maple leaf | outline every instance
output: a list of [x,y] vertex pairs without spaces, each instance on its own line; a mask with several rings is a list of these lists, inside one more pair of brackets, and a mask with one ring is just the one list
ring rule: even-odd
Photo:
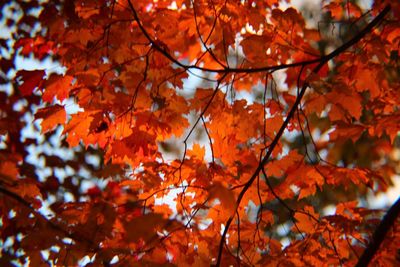
[[25,198],[25,197],[34,199],[41,196],[40,190],[39,189],[35,183],[35,182],[29,179],[21,179],[23,180],[19,180],[17,184],[12,190],[13,191],[23,198]]
[[48,107],[39,109],[36,113],[35,115],[35,119],[43,119],[41,123],[42,130],[43,134],[51,130],[55,127],[59,125],[63,125],[65,123],[67,116],[64,106],[58,105]]
[[68,97],[69,96],[69,92],[71,89],[71,85],[73,78],[73,77],[67,75],[65,76],[60,76],[56,74],[52,74],[49,78],[45,83],[44,88],[44,92],[42,98],[45,101],[51,103],[55,96],[58,100],[62,101]]
[[137,242],[141,240],[146,242],[150,240],[156,233],[156,231],[161,231],[167,226],[168,220],[163,218],[162,214],[147,214],[135,218],[128,222],[124,222],[124,227],[128,240],[132,242]]
[[18,49],[22,47],[21,54],[26,57],[29,57],[32,53],[40,60],[42,60],[50,54],[54,49],[54,43],[55,42],[46,40],[43,37],[39,36],[35,38],[22,38],[16,41],[14,45],[15,49]]
[[72,114],[71,119],[66,126],[64,130],[64,133],[68,133],[67,142],[71,145],[69,146],[74,146],[78,145],[81,139],[85,139],[88,136],[91,123],[93,119],[93,117],[88,115],[95,113],[96,112],[92,112],[90,113],[87,112],[85,113]]
[[19,89],[24,96],[31,95],[35,88],[36,88],[40,87],[43,82],[43,77],[46,71],[42,70],[36,70],[30,71],[20,70],[22,71],[18,71],[16,75],[17,79],[20,78],[21,82],[22,80],[23,82],[21,86],[19,86]]
[[117,141],[113,143],[112,148],[110,152],[113,157],[118,158],[123,158],[125,157],[133,161],[137,161],[137,158],[153,156],[156,152],[155,147],[155,136],[149,134],[144,131],[134,128],[132,132],[129,136]]
[[1,180],[4,182],[2,183],[12,184],[17,177],[19,173],[16,163],[11,161],[3,161],[0,165],[0,172]]
[[[376,194],[385,193],[398,171],[400,77],[398,60],[400,4],[396,1],[374,1],[367,7],[354,1],[335,0],[321,3],[322,22],[286,2],[284,9],[279,0],[135,1],[78,0],[74,1],[25,1],[5,0],[0,5],[7,38],[0,39],[0,84],[0,221],[1,265],[78,265],[90,258],[90,265],[155,266],[278,266],[369,265],[394,266],[400,231],[397,222],[400,201],[396,202],[382,219],[383,211],[373,209],[364,203],[372,191]],[[22,56],[47,65],[47,59],[57,62],[66,70],[64,75],[53,73],[54,69],[28,70],[18,61]],[[66,114],[70,106],[79,108],[79,113]],[[36,133],[38,123],[32,123],[32,117],[41,123],[41,134]],[[332,207],[336,209],[336,215],[322,215]]]
[[236,202],[235,201],[235,197],[232,191],[228,189],[223,185],[220,183],[216,183],[210,188],[209,193],[209,195],[210,201],[214,199],[218,199],[221,203],[225,210],[224,213],[225,213],[230,216],[231,215],[235,212],[235,206]]
[[318,222],[317,220],[319,216],[315,213],[314,209],[310,206],[306,206],[305,208],[304,206],[304,212],[297,212],[294,216],[294,217],[297,221],[294,226],[293,228],[306,233],[311,234],[315,232],[316,226]]
[[189,151],[188,152],[188,156],[192,156],[200,160],[203,160],[205,153],[205,148],[201,146],[198,144],[194,144],[192,149]]

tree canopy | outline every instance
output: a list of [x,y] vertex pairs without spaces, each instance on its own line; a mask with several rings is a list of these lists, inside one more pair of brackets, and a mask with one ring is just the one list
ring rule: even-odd
[[388,210],[371,208],[366,203],[367,196],[385,193],[400,170],[400,2],[377,0],[367,5],[361,1],[321,1],[315,14],[309,11],[314,7],[296,8],[286,0],[85,0],[25,1],[1,1],[0,71],[0,266],[65,266],[346,266],[394,266],[400,264],[400,200]]

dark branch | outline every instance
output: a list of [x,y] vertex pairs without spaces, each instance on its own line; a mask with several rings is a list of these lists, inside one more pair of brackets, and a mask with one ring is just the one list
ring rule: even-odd
[[318,63],[323,61],[324,57],[320,57],[315,59],[303,61],[287,64],[283,64],[272,66],[268,66],[256,68],[232,68],[228,67],[221,69],[212,69],[208,68],[200,67],[196,65],[188,65],[184,64],[176,59],[168,52],[155,41],[153,39],[144,27],[135,8],[130,0],[128,0],[129,7],[133,15],[135,21],[137,22],[138,26],[144,35],[147,40],[151,43],[152,48],[158,51],[162,54],[169,60],[178,66],[187,70],[194,69],[208,72],[219,73],[254,73],[271,71],[275,71],[288,68],[303,66]]
[[[289,112],[285,120],[281,126],[277,134],[271,143],[265,156],[259,164],[257,168],[251,177],[245,185],[242,190],[239,194],[236,203],[236,208],[238,208],[240,204],[242,199],[247,191],[250,187],[270,158],[273,151],[278,144],[281,137],[288,124],[293,117],[309,85],[308,81],[306,79],[297,97],[295,102]],[[329,54],[321,58],[319,64],[313,69],[313,73],[318,73],[321,68],[330,60],[342,53],[353,45],[357,43],[377,25],[381,22],[384,17],[390,10],[390,4],[383,9],[383,10],[376,18],[369,23],[366,27],[350,40]],[[225,243],[225,239],[230,226],[234,218],[234,214],[226,221],[225,228],[221,237],[219,248],[217,261],[216,266],[220,266],[221,262],[222,253],[223,247]]]
[[78,241],[86,243],[92,247],[94,247],[95,246],[92,240],[87,239],[70,232],[67,230],[51,221],[42,214],[32,207],[30,203],[23,198],[17,194],[4,188],[5,187],[0,186],[0,192],[8,197],[13,199],[24,206],[31,211],[34,216],[39,220],[46,223],[49,227],[56,231],[61,233],[63,236],[68,237],[76,241]]
[[359,259],[356,267],[365,267],[369,265],[374,256],[377,252],[387,233],[391,228],[400,214],[400,197],[397,200],[386,213],[383,219],[375,231],[370,242]]
[[[378,16],[369,23],[366,27],[350,40],[329,54],[312,60],[297,62],[289,64],[284,64],[273,66],[268,66],[257,68],[232,68],[226,67],[222,69],[212,69],[200,67],[196,65],[185,65],[176,59],[164,48],[159,45],[150,35],[146,30],[140,20],[139,16],[132,3],[131,0],[128,0],[129,7],[138,26],[153,48],[162,54],[173,63],[186,70],[195,69],[208,72],[221,73],[226,75],[229,73],[252,73],[273,71],[300,66],[303,67],[307,65],[318,63],[318,65],[313,69],[313,73],[317,74],[326,63],[345,51],[352,46],[357,43],[375,27],[381,22],[384,17],[390,10],[390,5],[386,6]],[[308,80],[310,76],[307,77],[293,105],[275,137],[269,146],[266,154],[249,180],[244,185],[238,196],[236,203],[236,209],[238,208],[243,197],[265,166],[273,152],[285,130],[288,124],[293,117],[309,85]],[[216,266],[220,266],[221,262],[222,252],[225,243],[225,239],[230,226],[235,216],[233,214],[227,221],[220,242]],[[397,215],[400,211],[400,200],[399,203],[396,207]],[[383,222],[390,225],[394,222],[386,222],[386,215]],[[374,253],[375,253],[380,243],[378,243]],[[378,242],[372,242],[372,246]],[[360,266],[365,266],[365,264],[361,264]],[[377,232],[380,228],[378,226]],[[362,257],[359,262],[361,262]]]

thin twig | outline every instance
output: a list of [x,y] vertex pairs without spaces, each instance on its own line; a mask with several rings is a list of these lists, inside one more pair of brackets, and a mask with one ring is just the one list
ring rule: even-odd
[[[286,119],[281,126],[274,139],[271,143],[267,152],[263,159],[259,164],[255,171],[251,177],[245,185],[242,190],[239,194],[236,203],[236,209],[238,208],[245,194],[269,160],[271,155],[275,148],[278,144],[280,139],[288,124],[293,117],[309,85],[308,79],[307,78],[303,85],[295,102],[287,115]],[[374,19],[361,31],[355,36],[347,42],[329,54],[322,57],[317,66],[313,69],[312,73],[318,73],[321,68],[329,61],[345,51],[353,45],[357,43],[377,25],[382,21],[385,16],[391,9],[390,4],[383,9],[383,11]],[[228,232],[230,226],[235,216],[231,215],[229,219],[226,221],[224,230],[220,240],[219,250],[218,252],[216,266],[221,266],[222,253],[225,242],[225,239]],[[400,207],[400,200],[399,205]]]

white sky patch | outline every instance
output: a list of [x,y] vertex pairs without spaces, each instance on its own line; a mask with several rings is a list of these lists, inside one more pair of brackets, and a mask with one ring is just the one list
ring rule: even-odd
[[290,228],[289,223],[284,223],[286,224],[281,224],[277,227],[277,231],[278,235],[282,236],[286,236],[290,231]]
[[306,27],[310,28],[312,27],[316,27],[316,23],[320,20],[319,18],[322,13],[321,10],[321,0],[291,0],[289,3],[285,1],[281,1],[279,5],[279,9],[285,10],[288,8],[293,7],[299,11],[306,18],[307,18],[311,15],[306,12],[312,12],[312,18],[308,19],[305,19],[306,23]]
[[15,62],[15,66],[17,70],[23,69],[26,70],[46,70],[46,74],[48,75],[51,73],[63,74],[66,72],[66,68],[62,66],[58,63],[57,62],[52,60],[51,57],[46,57],[44,60],[40,61],[36,59],[35,59],[32,54],[30,57],[26,58],[21,56],[17,56]]
[[322,214],[324,216],[334,215],[336,212],[336,207],[333,205],[330,205],[326,206],[324,209],[323,207]]
[[109,264],[112,264],[110,265],[115,264],[118,262],[119,262],[119,258],[117,254],[116,256],[113,257]]
[[100,160],[99,156],[91,154],[87,154],[86,156],[85,154],[85,159],[86,163],[87,163],[93,166],[99,166],[100,162]]
[[201,230],[205,230],[206,229],[212,224],[213,220],[210,218],[206,218],[202,220],[198,223],[197,227]]
[[[225,225],[223,224],[221,224],[220,231],[221,237],[225,229]],[[226,241],[228,244],[229,237],[228,239],[229,235],[228,233],[226,236]]]
[[358,0],[357,3],[359,7],[360,5],[361,9],[366,10],[368,10],[372,8],[373,1],[371,0]]
[[67,114],[70,115],[75,114],[79,112],[83,112],[84,110],[83,108],[79,107],[79,106],[72,97],[67,99],[66,99],[60,104],[63,105]]
[[68,203],[69,202],[75,202],[75,199],[72,193],[68,192],[64,192],[64,202]]
[[290,188],[295,195],[296,195],[300,192],[300,188],[297,186],[293,184],[289,186],[291,187]]
[[[177,214],[177,207],[176,209],[177,202],[177,198],[179,193],[182,193],[183,189],[184,188],[172,188],[164,191],[168,193],[166,193],[160,198],[156,198],[155,196],[155,200],[154,204],[156,205],[160,205],[167,204],[172,211],[171,218],[174,218]],[[183,186],[187,186],[187,182],[185,181],[180,185]]]
[[286,238],[282,238],[280,241],[281,245],[282,243],[282,248],[284,248],[290,245],[291,244],[291,240],[289,238],[285,237]]
[[177,10],[178,8],[176,2],[175,1],[171,3],[167,8],[171,10]]
[[37,211],[46,217],[53,217],[55,215],[53,211],[50,208],[51,202],[47,201],[41,201],[42,205],[40,209]]
[[388,205],[392,205],[400,196],[400,175],[395,175],[393,179],[393,180],[394,185],[388,188],[387,192],[382,193],[384,192],[379,193],[376,195],[371,191],[368,192],[367,197],[368,207],[373,209],[377,209],[386,208]]
[[87,179],[81,181],[80,191],[83,192],[87,192],[87,190],[96,186],[96,185],[95,181]]
[[85,256],[81,259],[78,261],[78,266],[85,266],[89,263],[93,261],[95,258],[95,254],[92,259],[90,257],[86,255],[87,256]]
[[253,201],[249,200],[248,205],[246,207],[246,211],[248,220],[252,223],[255,223],[257,219],[257,217],[258,211],[260,206],[255,204]]

